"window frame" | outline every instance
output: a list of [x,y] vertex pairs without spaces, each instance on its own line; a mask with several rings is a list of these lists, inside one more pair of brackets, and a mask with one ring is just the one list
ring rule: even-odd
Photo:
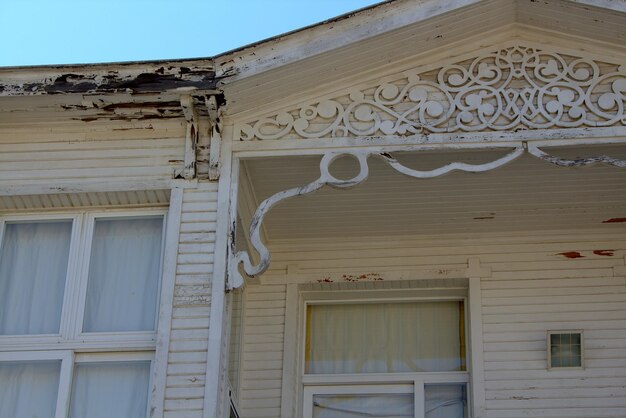
[[[165,302],[162,294],[165,280],[172,280],[166,275],[165,257],[168,226],[168,207],[134,208],[41,212],[4,215],[0,216],[0,249],[3,242],[6,223],[28,223],[64,220],[71,221],[70,245],[58,334],[0,335],[0,362],[32,362],[58,360],[61,364],[55,418],[66,418],[69,413],[74,365],[82,363],[149,361],[148,401],[146,407],[146,417],[149,415],[153,400],[152,389],[158,351],[157,340],[161,326],[159,316]],[[161,233],[161,245],[159,257],[157,295],[154,308],[154,326],[152,331],[82,332],[83,327],[89,268],[95,223],[97,219],[116,219],[149,218],[158,217],[162,218]]]
[[75,272],[74,264],[78,256],[78,247],[80,243],[81,230],[80,223],[81,214],[77,213],[55,213],[53,214],[32,214],[8,216],[4,216],[0,217],[0,250],[1,252],[4,241],[5,228],[7,223],[12,224],[57,221],[67,220],[72,222],[70,238],[70,243],[65,281],[59,326],[59,332],[54,334],[14,334],[0,335],[0,351],[2,351],[4,346],[10,346],[16,349],[28,349],[28,347],[39,346],[47,343],[55,347],[69,339],[67,331],[68,329],[69,313],[66,304],[71,295],[71,288],[70,283],[75,280],[71,277]]
[[[341,392],[342,388],[349,391],[355,388],[371,388],[372,393],[383,393],[394,385],[413,385],[416,418],[425,416],[419,412],[425,408],[424,386],[430,384],[465,384],[468,416],[472,417],[471,357],[468,288],[433,289],[429,288],[408,288],[406,289],[394,289],[307,291],[300,291],[300,300],[298,312],[297,353],[296,379],[297,383],[296,410],[302,413],[303,418],[312,418],[312,397],[317,394],[324,394],[328,390]],[[467,371],[449,372],[418,372],[384,373],[333,374],[305,374],[306,311],[309,305],[355,303],[387,303],[395,301],[407,302],[464,301],[465,364]]]
[[[55,418],[65,418],[69,416],[71,401],[71,392],[75,365],[82,363],[93,363],[146,361],[150,361],[149,384],[146,390],[150,390],[152,384],[155,359],[155,351],[118,352],[92,352],[78,353],[70,349],[62,350],[22,351],[0,351],[0,363],[21,362],[29,362],[60,361],[60,371],[58,385],[57,398],[55,414]],[[148,401],[146,407],[146,415],[147,417],[150,409],[150,402]]]
[[[4,216],[0,217],[0,246],[2,245],[6,223],[15,223],[42,222],[60,220],[72,221],[72,229],[67,271],[58,334],[0,335],[0,351],[7,351],[38,349],[118,349],[122,348],[137,349],[155,349],[156,343],[163,279],[167,216],[167,209],[162,208],[135,210],[117,210],[44,213]],[[84,317],[91,247],[95,223],[96,219],[114,219],[145,218],[153,216],[162,217],[161,244],[159,262],[157,298],[154,309],[154,328],[150,331],[86,332],[82,331]]]
[[[548,330],[547,333],[546,343],[547,347],[547,371],[557,371],[580,370],[585,370],[584,340],[585,342],[583,330],[576,329],[574,330]],[[581,365],[579,366],[556,366],[556,367],[552,365],[552,355],[551,350],[552,346],[551,341],[551,336],[555,334],[580,334],[580,347],[581,351],[580,355]]]
[[[79,297],[77,310],[75,334],[78,339],[87,342],[114,341],[127,342],[156,340],[162,285],[164,253],[165,251],[166,211],[161,210],[143,211],[99,212],[91,212],[86,214],[84,236],[81,242],[83,247],[81,263],[79,269],[81,276],[80,280]],[[162,217],[161,244],[159,260],[157,297],[154,309],[154,326],[152,331],[96,332],[86,332],[82,330],[85,312],[89,270],[96,219],[125,219],[158,217]]]

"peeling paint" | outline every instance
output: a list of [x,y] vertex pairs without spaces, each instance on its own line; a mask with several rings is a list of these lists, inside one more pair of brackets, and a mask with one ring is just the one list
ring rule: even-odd
[[606,256],[614,256],[614,250],[594,250],[593,252],[595,255]]
[[333,283],[334,281],[329,277],[325,277],[321,279],[318,279],[317,282],[319,283]]
[[574,159],[567,159],[554,156],[547,153],[538,148],[536,145],[528,146],[528,152],[532,155],[542,160],[555,165],[563,167],[582,167],[599,163],[609,165],[620,168],[626,168],[626,160],[619,159],[604,155],[588,157],[589,158],[578,157]]
[[380,274],[378,273],[367,273],[365,274],[357,275],[343,274],[340,278],[344,281],[352,282],[363,281],[382,281],[384,280]]
[[561,255],[569,259],[585,258],[584,257],[580,252],[575,251],[572,251],[568,252],[559,253],[556,255]]
[[169,90],[183,89],[216,90],[216,79],[214,69],[210,66],[205,68],[171,67],[171,70],[167,70],[163,67],[150,71],[121,72],[116,70],[87,72],[68,72],[45,78],[33,80],[22,84],[17,82],[2,84],[0,92],[5,95],[71,94],[75,93],[86,94],[109,93],[117,93],[121,92],[134,94],[159,93]]

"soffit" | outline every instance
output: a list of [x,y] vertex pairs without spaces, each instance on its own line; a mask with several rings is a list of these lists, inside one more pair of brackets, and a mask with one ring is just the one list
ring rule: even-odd
[[[336,37],[345,36],[349,41],[338,47],[322,51],[309,49],[306,42],[307,33],[291,35],[302,37],[302,53],[300,59],[281,60],[280,53],[272,50],[263,52],[275,54],[277,64],[269,69],[241,77],[229,76],[220,83],[227,99],[226,113],[236,119],[243,113],[304,97],[308,94],[317,96],[322,91],[344,84],[382,76],[389,72],[402,70],[402,66],[412,60],[414,66],[431,60],[430,55],[435,54],[445,57],[447,52],[492,43],[491,38],[515,37],[522,33],[527,33],[548,43],[555,37],[585,38],[574,41],[601,42],[605,48],[623,52],[626,39],[626,13],[566,0],[534,1],[526,0],[484,0],[440,14],[369,36],[353,39],[350,33],[335,32]],[[374,24],[375,15],[360,17],[362,25]],[[255,54],[255,50],[241,52],[239,59]],[[249,72],[248,67],[255,63],[240,63],[241,70]],[[274,46],[278,52],[285,40],[276,40]],[[224,64],[218,56],[216,62],[217,71]],[[414,3],[398,2],[407,8],[415,7]],[[236,57],[232,64],[235,71],[238,65]]]
[[[264,230],[269,241],[294,239],[339,238],[365,236],[402,236],[415,235],[503,233],[511,231],[598,229],[612,230],[624,227],[625,223],[605,221],[612,219],[626,219],[626,174],[624,169],[600,165],[577,168],[566,168],[554,166],[527,155],[505,166],[485,173],[475,174],[456,172],[433,179],[419,180],[403,176],[375,158],[370,158],[370,176],[366,182],[350,190],[339,190],[326,187],[317,192],[285,201],[271,210],[264,223]],[[300,157],[248,160],[244,162],[244,173],[249,177],[257,207],[260,201],[279,191],[306,184],[317,178],[319,157]],[[454,161],[461,161],[475,164],[490,161],[502,155],[503,151],[465,151],[450,153],[440,152],[395,154],[404,164],[416,169],[432,169]],[[622,145],[590,148],[563,149],[552,153],[568,158],[604,154],[626,160],[626,147]],[[340,159],[332,167],[332,172],[339,177],[348,178],[355,173],[355,164],[349,159]]]

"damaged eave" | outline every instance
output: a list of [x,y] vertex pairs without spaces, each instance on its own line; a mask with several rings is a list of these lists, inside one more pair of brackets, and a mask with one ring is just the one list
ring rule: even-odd
[[72,94],[97,94],[114,93],[147,94],[162,93],[170,91],[186,91],[199,90],[206,94],[217,93],[214,67],[212,59],[175,61],[165,61],[145,63],[133,63],[86,65],[27,67],[13,67],[0,69],[0,97]]
[[454,9],[477,3],[483,0],[457,0],[452,2],[437,0],[423,0],[417,8],[412,0],[387,0],[339,16],[228,51],[214,57],[218,79],[224,78],[226,84],[231,81],[244,78],[294,62],[374,36]]

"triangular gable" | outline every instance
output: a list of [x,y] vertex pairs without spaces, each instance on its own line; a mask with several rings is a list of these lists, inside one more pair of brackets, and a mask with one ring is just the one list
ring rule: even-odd
[[235,126],[235,139],[248,140],[389,136],[406,136],[415,134],[496,131],[588,127],[606,127],[626,124],[624,109],[626,98],[626,64],[606,62],[584,54],[565,52],[526,42],[517,41],[501,46],[487,49],[468,59],[452,60],[428,69],[418,67],[386,78],[313,99],[297,106],[240,123]]

